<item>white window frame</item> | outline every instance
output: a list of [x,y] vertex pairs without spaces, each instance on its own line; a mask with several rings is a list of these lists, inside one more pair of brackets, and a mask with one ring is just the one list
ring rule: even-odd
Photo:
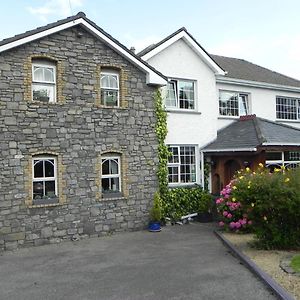
[[[104,179],[109,178],[107,179],[114,178],[119,178],[119,190],[115,192],[118,193],[122,193],[122,185],[121,168],[121,156],[115,156],[117,155],[112,156],[108,155],[105,155],[101,156],[101,183],[103,178]],[[111,174],[103,175],[103,171],[102,167],[105,160],[106,161],[108,160],[112,160],[117,161],[118,169],[118,174]],[[110,193],[104,193],[102,194],[109,195],[110,195]],[[102,184],[101,185],[102,187]],[[113,196],[113,193],[112,194]]]
[[[175,97],[176,105],[174,106],[166,106],[167,100],[168,85],[165,87],[164,94],[165,101],[164,101],[166,109],[175,110],[191,111],[195,111],[197,109],[196,92],[196,80],[186,79],[181,78],[181,79],[176,78],[172,78],[171,80],[170,78],[168,84],[173,84],[174,86]],[[181,82],[185,82],[192,83],[193,85],[193,89],[194,99],[190,99],[188,100],[193,100],[194,107],[192,108],[182,108],[180,107],[179,84]]]
[[[120,107],[120,75],[118,71],[110,70],[106,70],[106,69],[100,72],[100,86],[101,100],[101,104],[105,106],[112,107]],[[117,91],[117,105],[115,105],[111,106],[106,104],[102,98],[102,89],[109,91]],[[107,76],[112,75],[117,77],[117,85],[118,87],[116,88],[104,86],[102,86],[102,77],[103,75]],[[103,100],[103,104],[102,102]]]
[[[169,182],[168,183],[169,186],[186,186],[191,185],[198,184],[199,173],[198,169],[199,163],[198,149],[196,145],[178,145],[168,144],[170,145],[166,145],[170,148],[177,148],[178,150],[178,157],[179,161],[176,163],[168,162],[167,167],[177,167],[178,169],[178,182]],[[181,179],[181,171],[180,167],[184,164],[181,163],[181,159],[180,150],[181,147],[189,147],[194,148],[195,162],[194,167],[195,165],[195,173],[194,175],[195,177],[194,181],[188,182],[182,182]],[[169,172],[168,174],[168,181],[169,181]],[[190,173],[192,177],[193,173],[192,173]]]
[[[287,167],[287,168],[291,166],[292,168],[296,166],[300,166],[300,151],[268,151],[266,152],[273,153],[280,153],[281,155],[281,159],[273,160],[266,160],[265,163],[266,167],[269,167],[274,166],[278,168],[283,167],[281,166]],[[292,152],[299,153],[299,159],[297,160],[285,160],[285,152]]]
[[[55,181],[55,197],[58,197],[58,188],[57,169],[57,157],[55,156],[33,156],[32,159],[32,199],[35,200],[34,197],[34,192],[33,183],[36,182],[43,181],[43,190],[45,194],[45,186],[44,186],[46,181]],[[54,160],[54,176],[52,177],[39,177],[35,178],[34,175],[34,171],[35,161],[47,161],[49,160]]]
[[[54,103],[56,102],[57,94],[57,90],[56,92],[57,87],[56,82],[56,64],[51,62],[47,61],[34,60],[32,63],[32,98],[33,100],[33,95],[34,85],[44,85],[44,86],[53,88],[53,99],[49,99],[49,103]],[[34,76],[35,72],[34,71],[35,67],[42,68],[48,68],[53,70],[53,73],[54,81],[39,80],[35,80]],[[34,100],[37,101],[39,100]]]
[[[299,121],[300,119],[300,98],[284,96],[276,96],[276,119],[280,120]],[[279,99],[284,99],[290,101],[295,101],[295,105],[293,105],[285,104],[286,110],[287,111],[280,111],[278,110],[279,106],[281,106],[284,104],[278,104]],[[288,107],[292,108],[296,111],[294,112],[290,112],[288,111]],[[296,118],[293,118],[287,117],[292,114],[296,114]],[[279,114],[284,115],[285,113],[286,117],[279,116],[281,115]]]
[[[219,116],[222,117],[238,117],[251,114],[250,103],[250,93],[237,91],[230,90],[226,90],[220,89],[219,92],[219,101],[218,105],[219,111]],[[221,100],[221,93],[231,93],[235,96],[237,97],[238,110],[238,114],[237,115],[225,114],[221,114],[221,108],[220,104]],[[239,98],[242,96],[246,97],[246,114],[242,114],[241,111],[240,103]],[[230,110],[230,107],[225,107],[224,110]]]

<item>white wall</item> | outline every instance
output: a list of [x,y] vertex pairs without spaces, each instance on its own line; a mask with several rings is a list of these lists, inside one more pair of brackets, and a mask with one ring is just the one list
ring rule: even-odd
[[[217,90],[228,90],[232,91],[245,92],[250,94],[250,113],[255,114],[260,117],[274,121],[278,121],[284,124],[300,128],[300,121],[289,121],[276,119],[276,96],[300,97],[300,93],[283,91],[277,90],[272,90],[264,88],[250,87],[246,86],[229,84],[225,83],[217,83]],[[222,116],[218,118],[218,129],[222,128],[227,125],[235,119],[231,117],[225,118]]]
[[199,146],[200,148],[215,138],[217,133],[217,118],[218,106],[216,90],[216,83],[214,73],[202,60],[199,55],[194,52],[184,41],[179,40],[147,61],[148,63],[156,68],[165,75],[170,78],[189,79],[196,81],[196,112],[179,109],[176,111],[168,112],[168,133],[166,143],[171,144],[194,144]]

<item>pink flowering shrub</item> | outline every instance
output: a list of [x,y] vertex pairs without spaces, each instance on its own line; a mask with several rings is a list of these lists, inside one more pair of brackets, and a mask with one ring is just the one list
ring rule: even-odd
[[243,208],[242,204],[232,195],[235,188],[235,184],[237,183],[237,179],[233,179],[223,190],[222,189],[220,198],[216,199],[216,205],[220,220],[218,225],[226,230],[235,231],[244,231],[248,229],[251,225],[252,221],[248,219],[248,217]]

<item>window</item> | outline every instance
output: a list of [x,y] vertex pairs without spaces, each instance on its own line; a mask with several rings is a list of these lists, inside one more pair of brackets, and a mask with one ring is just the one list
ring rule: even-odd
[[175,184],[196,183],[196,165],[195,146],[169,146],[169,150],[173,156],[169,157],[168,168],[168,180],[170,184]]
[[56,102],[56,66],[50,62],[44,61],[35,60],[32,65],[32,99],[34,100],[46,102]]
[[266,167],[267,167],[272,171],[276,168],[280,168],[283,166],[287,168],[292,168],[299,167],[300,165],[300,152],[298,151],[286,151],[282,152],[266,152]]
[[120,157],[118,156],[104,156],[106,157],[102,157],[102,176],[101,180],[102,184],[102,193],[104,197],[109,196],[107,197],[118,195],[122,194],[121,193],[121,176]]
[[193,81],[185,80],[171,80],[167,85],[166,89],[165,104],[167,108],[190,109],[194,110],[195,108],[195,84]]
[[249,113],[249,103],[248,94],[244,93],[235,92],[227,91],[220,91],[219,94],[219,114],[222,116],[235,116],[248,115]]
[[101,83],[100,81],[101,89],[101,104],[107,106],[119,106],[119,73],[117,72],[106,70],[108,71],[105,71],[101,72]]
[[276,116],[278,119],[295,120],[299,120],[300,118],[300,99],[287,97],[276,97]]
[[37,156],[32,159],[32,188],[33,194],[32,196],[33,200],[33,204],[50,203],[54,203],[58,202],[57,193],[57,178],[56,161],[57,161],[56,157],[43,157]]

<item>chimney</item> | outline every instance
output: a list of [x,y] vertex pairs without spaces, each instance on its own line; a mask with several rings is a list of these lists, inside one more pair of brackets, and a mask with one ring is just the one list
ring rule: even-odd
[[134,49],[136,48],[132,46],[132,48],[131,46],[129,50],[134,54],[135,54],[136,49]]

